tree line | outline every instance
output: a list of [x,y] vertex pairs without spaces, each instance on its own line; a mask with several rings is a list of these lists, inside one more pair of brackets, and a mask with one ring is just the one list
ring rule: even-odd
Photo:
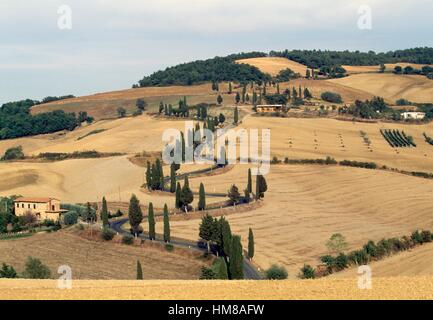
[[63,130],[71,131],[85,121],[92,122],[93,118],[89,117],[86,112],[80,112],[78,116],[74,113],[66,113],[62,110],[57,110],[49,112],[32,115],[29,110],[39,102],[28,99],[27,100],[5,103],[0,108],[0,139],[8,139],[34,135],[51,133]]

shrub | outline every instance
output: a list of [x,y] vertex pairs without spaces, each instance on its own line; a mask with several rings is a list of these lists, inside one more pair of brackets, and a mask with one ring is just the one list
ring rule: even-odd
[[430,231],[426,230],[421,232],[421,236],[423,243],[431,242],[432,240],[432,233]]
[[266,279],[273,280],[280,280],[287,279],[288,275],[287,270],[283,267],[275,265],[273,265],[267,270],[266,271]]
[[314,279],[315,277],[315,269],[310,266],[311,265],[303,264],[305,265],[301,268],[300,277],[300,278],[305,279]]
[[0,278],[17,278],[17,274],[14,268],[11,266],[4,263],[3,262],[2,267],[0,270]]
[[174,246],[171,244],[167,243],[166,245],[165,243],[165,248],[168,252],[172,252],[174,250]]
[[48,267],[43,264],[42,263],[39,259],[31,257],[28,257],[23,274],[23,278],[30,279],[48,279],[51,277],[51,273]]
[[7,149],[4,155],[1,159],[2,160],[13,160],[24,159],[25,157],[23,151],[22,146],[16,146],[18,147],[14,147]]
[[330,255],[328,255],[320,257],[320,261],[324,264],[325,264],[329,273],[332,273],[335,265],[335,258]]
[[423,243],[423,239],[421,234],[418,230],[414,232],[413,232],[411,236],[412,241],[416,244],[421,244]]
[[132,245],[134,241],[134,237],[131,235],[127,234],[122,237],[122,243],[128,245]]
[[337,270],[341,270],[347,268],[349,262],[347,257],[344,253],[340,253],[335,259],[335,266]]
[[63,220],[65,225],[73,225],[77,223],[78,219],[78,213],[75,211],[69,211],[64,215]]
[[217,279],[217,275],[215,273],[212,268],[206,267],[202,267],[201,272],[200,280],[210,280]]
[[335,103],[342,103],[343,101],[341,95],[337,93],[326,91],[328,92],[323,92],[321,95],[321,99],[328,102]]
[[113,239],[116,233],[112,230],[109,228],[106,227],[102,229],[101,236],[103,240],[109,241]]

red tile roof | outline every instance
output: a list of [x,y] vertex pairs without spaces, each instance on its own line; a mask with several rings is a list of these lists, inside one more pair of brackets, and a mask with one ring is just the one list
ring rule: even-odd
[[40,203],[46,203],[51,201],[52,200],[59,200],[54,198],[35,197],[19,197],[21,198],[17,198],[14,202],[23,202]]

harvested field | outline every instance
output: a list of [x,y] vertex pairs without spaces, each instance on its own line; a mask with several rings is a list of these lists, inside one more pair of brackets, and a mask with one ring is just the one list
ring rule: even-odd
[[369,290],[360,290],[357,286],[357,279],[328,279],[299,281],[294,280],[282,281],[113,281],[91,281],[75,280],[71,290],[57,290],[57,281],[49,280],[4,280],[0,282],[0,299],[83,299],[103,299],[120,300],[136,299],[155,300],[159,299],[180,300],[264,300],[277,299],[281,300],[324,299],[338,300],[343,299],[377,299],[381,300],[398,299],[433,299],[433,277],[400,277],[396,278],[378,278],[373,280],[373,288]]
[[299,73],[302,77],[305,77],[307,68],[306,66],[294,61],[285,58],[279,57],[260,57],[258,58],[253,58],[237,60],[236,62],[239,63],[248,64],[256,67],[263,72],[269,74],[273,76],[277,75],[279,72],[288,68],[295,72],[295,73]]
[[[395,255],[391,256],[379,261],[373,262],[370,265],[373,277],[388,277],[411,276],[433,276],[433,271],[432,267],[433,263],[433,243],[429,243]],[[332,278],[351,278],[357,276],[357,268],[352,268],[331,275]]]
[[[31,256],[39,259],[50,268],[53,277],[57,279],[57,268],[63,264],[72,267],[73,279],[91,279],[95,280],[104,279],[118,279],[129,280],[136,279],[136,261],[140,259],[145,279],[199,279],[201,266],[208,264],[199,257],[200,253],[181,251],[168,252],[162,247],[158,245],[145,244],[137,247],[118,244],[119,239],[108,242],[89,240],[80,236],[74,230],[63,230],[55,233],[37,234],[28,238],[0,241],[0,262],[13,265],[17,272],[22,272],[27,257]],[[0,280],[0,288],[4,287]]]
[[359,74],[339,79],[326,80],[329,82],[369,93],[373,95],[382,97],[392,104],[397,100],[402,98],[414,102],[422,103],[433,102],[433,82],[424,76],[418,75],[398,75],[385,73],[383,74]]
[[[228,214],[227,218],[231,224],[233,232],[242,236],[244,248],[247,244],[248,227],[252,228],[255,235],[256,249],[255,262],[264,269],[275,263],[283,265],[288,269],[290,278],[295,278],[304,262],[315,266],[320,256],[327,253],[325,243],[333,233],[341,233],[346,237],[351,249],[357,249],[370,239],[377,241],[383,238],[409,234],[418,228],[433,229],[431,214],[433,207],[430,199],[433,188],[433,181],[387,172],[355,168],[300,165],[277,165],[271,167],[271,171],[266,177],[269,188],[262,206],[254,211]],[[231,172],[219,176],[191,179],[190,184],[195,190],[200,182],[221,192],[227,191],[227,184],[234,183],[242,189],[246,186],[247,167],[238,164]],[[198,230],[200,219],[195,220],[175,221],[171,223],[173,236],[194,240],[198,239]],[[156,225],[158,233],[162,233],[162,223]]]

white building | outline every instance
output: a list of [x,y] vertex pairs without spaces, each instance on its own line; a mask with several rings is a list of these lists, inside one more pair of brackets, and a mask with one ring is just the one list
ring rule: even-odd
[[405,119],[410,119],[417,120],[424,119],[425,117],[425,113],[421,112],[404,112],[400,115]]

